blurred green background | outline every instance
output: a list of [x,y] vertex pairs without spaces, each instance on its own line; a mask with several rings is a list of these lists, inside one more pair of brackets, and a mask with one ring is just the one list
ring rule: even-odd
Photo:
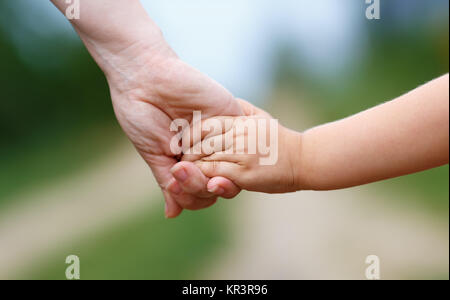
[[[420,278],[448,278],[448,226],[449,166],[352,190],[327,193],[299,193],[287,196],[267,196],[245,193],[235,200],[225,201],[206,211],[184,213],[181,218],[171,221],[164,220],[162,198],[150,174],[122,133],[115,119],[105,78],[70,29],[58,31],[50,28],[64,23],[63,17],[55,16],[55,24],[40,23],[38,16],[58,13],[44,1],[0,1],[0,85],[4,99],[0,103],[0,278],[65,279],[65,257],[74,253],[80,257],[82,279],[258,279],[364,278],[364,257],[377,250],[385,264],[385,278],[401,279]],[[342,118],[394,98],[447,72],[449,64],[448,1],[382,1],[382,20],[366,21],[364,1],[352,0],[344,5],[354,10],[358,33],[344,68],[338,64],[318,73],[322,65],[311,63],[301,47],[280,29],[270,33],[270,51],[259,48],[260,44],[245,44],[253,54],[259,51],[270,54],[260,58],[260,66],[271,66],[262,77],[266,80],[244,95],[262,106],[288,126],[300,130]],[[305,11],[313,1],[248,1],[248,19],[266,5],[279,6],[279,14],[275,18],[283,19],[283,8],[286,3]],[[165,30],[164,10],[157,11],[158,4],[152,3],[149,12]],[[245,85],[248,71],[223,70],[240,79],[241,85]],[[190,1],[205,15],[217,13],[208,9],[203,1]],[[282,256],[282,244],[293,248],[289,264]],[[173,30],[168,36],[177,45],[176,35],[190,34]],[[26,10],[27,5],[42,6],[42,11]],[[233,91],[246,90],[231,83],[227,86]],[[303,214],[318,216],[310,224]],[[326,17],[318,13],[311,18],[317,22]],[[237,32],[225,38],[241,41]],[[317,222],[328,214],[330,223]],[[308,233],[295,230],[310,226]],[[211,25],[213,31],[226,25]],[[176,49],[183,58],[183,46]],[[342,59],[342,53],[336,53],[336,60]],[[226,54],[231,60],[235,54],[231,52]],[[225,76],[216,80],[229,82]]]

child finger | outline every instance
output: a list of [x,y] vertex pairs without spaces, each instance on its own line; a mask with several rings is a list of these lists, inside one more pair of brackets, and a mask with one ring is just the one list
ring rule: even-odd
[[224,177],[236,183],[240,172],[240,168],[237,164],[229,162],[219,161],[198,161],[194,163],[199,167],[199,168],[206,176],[211,178],[216,177]]

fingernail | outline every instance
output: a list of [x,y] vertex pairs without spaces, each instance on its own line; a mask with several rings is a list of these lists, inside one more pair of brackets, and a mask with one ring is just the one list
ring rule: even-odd
[[177,181],[172,179],[174,181],[170,183],[168,187],[169,192],[173,194],[178,195],[182,193],[182,189]]
[[213,186],[212,188],[208,188],[208,190],[209,192],[214,194],[217,195],[221,195],[225,193],[225,190],[221,187],[218,185]]
[[185,182],[188,178],[188,175],[184,168],[178,168],[180,169],[173,170],[172,174],[177,180],[181,182]]

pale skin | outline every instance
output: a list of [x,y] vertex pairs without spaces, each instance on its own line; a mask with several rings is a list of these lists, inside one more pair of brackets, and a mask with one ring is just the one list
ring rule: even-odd
[[[183,161],[193,161],[207,177],[222,176],[231,180],[239,187],[246,190],[270,193],[283,193],[304,190],[332,190],[348,188],[418,172],[444,165],[449,163],[449,75],[447,74],[396,99],[342,120],[314,128],[303,133],[294,132],[279,125],[279,160],[274,166],[260,166],[258,154],[224,154],[223,149],[209,156],[184,155]],[[241,101],[246,117],[236,118],[271,118],[268,114],[246,102]],[[236,135],[222,134],[223,139],[235,139]],[[219,185],[214,183],[209,183],[210,190],[217,190]],[[229,132],[231,128],[225,128],[223,132]]]
[[[174,133],[169,130],[172,120],[178,118],[190,119],[194,110],[201,110],[206,118],[224,114],[237,116],[242,114],[242,109],[231,93],[210,78],[180,60],[164,39],[160,30],[150,18],[138,0],[80,0],[81,15],[79,20],[71,20],[72,24],[92,56],[106,76],[110,89],[113,105],[117,118],[123,129],[140,154],[150,167],[163,192],[166,202],[165,215],[169,218],[177,217],[184,209],[196,210],[208,207],[216,202],[218,195],[208,190],[207,186],[208,182],[216,182],[227,189],[219,196],[232,199],[241,190],[229,180],[222,177],[208,178],[193,164],[186,164],[181,168],[174,165],[179,161],[169,150],[169,143]],[[63,0],[50,0],[64,13],[69,5]]]

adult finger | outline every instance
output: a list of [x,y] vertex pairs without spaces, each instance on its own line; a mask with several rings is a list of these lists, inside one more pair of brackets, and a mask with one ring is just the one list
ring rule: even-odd
[[142,155],[144,159],[150,167],[158,183],[162,190],[165,200],[165,216],[168,218],[175,218],[181,214],[183,209],[171,195],[168,188],[173,178],[170,172],[171,167],[177,162],[175,159],[169,157],[163,156],[158,156]]
[[185,209],[190,210],[198,210],[207,208],[215,204],[217,200],[218,196],[217,196],[213,194],[208,198],[201,198],[191,194],[188,194],[184,192],[180,193],[182,194],[175,194],[171,193],[171,196],[178,204],[179,205]]
[[175,218],[179,216],[182,213],[183,209],[177,202],[172,195],[168,190],[162,190],[165,200],[165,214],[166,218]]
[[207,187],[210,192],[220,197],[227,199],[231,199],[237,196],[241,191],[241,189],[230,180],[226,178],[222,177],[218,176],[220,177],[215,177],[211,179],[208,183]]
[[[225,198],[233,198],[240,193],[241,189],[230,180],[226,178],[221,177],[210,179],[206,177],[194,163],[186,162],[181,162],[172,167],[173,175],[181,169],[187,174],[181,173],[182,179],[188,174],[192,175],[193,177],[187,180],[178,180],[170,186],[169,190],[178,195],[182,193],[197,196],[198,206],[203,206],[202,199],[208,199],[219,196]],[[178,202],[182,207],[192,209],[187,207],[187,204],[191,207],[197,207],[191,203],[186,203],[186,199],[181,199]],[[175,179],[180,178],[178,175],[174,175]]]
[[188,162],[181,162],[174,165],[170,170],[172,175],[176,180],[181,188],[183,192],[194,195],[201,198],[209,198],[213,196],[207,189],[207,184],[209,180],[200,170],[194,163]]

